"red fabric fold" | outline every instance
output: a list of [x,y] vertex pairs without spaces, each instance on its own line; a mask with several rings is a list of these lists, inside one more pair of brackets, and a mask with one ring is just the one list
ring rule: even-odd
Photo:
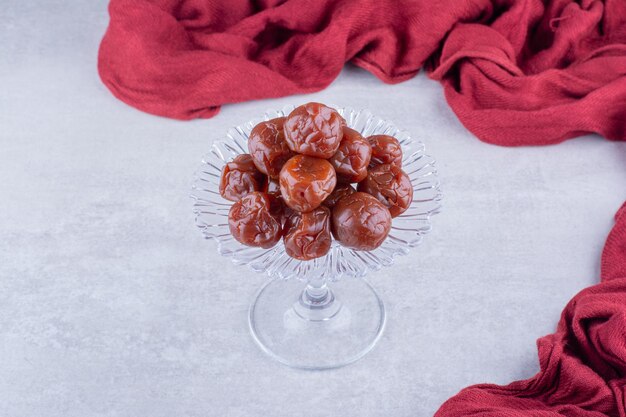
[[482,384],[466,388],[443,404],[435,417],[453,417],[466,416],[481,417],[510,416],[575,417],[626,416],[626,203],[616,215],[616,223],[607,240],[602,257],[601,283],[582,291],[569,302],[562,314],[556,333],[537,340],[540,372],[528,380],[514,382],[506,386]]
[[548,144],[595,131],[609,139],[626,140],[626,1],[616,0],[315,0],[111,0],[109,8],[111,21],[100,48],[98,68],[102,79],[115,96],[134,107],[153,114],[182,119],[214,116],[223,104],[316,91],[325,88],[338,75],[345,62],[351,61],[389,84],[411,79],[428,61],[432,77],[443,84],[447,100],[463,124],[483,141],[509,146]]

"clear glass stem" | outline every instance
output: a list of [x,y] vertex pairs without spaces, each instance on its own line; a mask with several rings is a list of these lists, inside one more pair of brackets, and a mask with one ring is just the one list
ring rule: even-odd
[[293,307],[295,311],[302,319],[310,321],[320,321],[329,320],[337,314],[341,308],[341,302],[336,299],[334,294],[329,287],[325,278],[324,278],[309,281],[303,290],[298,300],[294,303]]

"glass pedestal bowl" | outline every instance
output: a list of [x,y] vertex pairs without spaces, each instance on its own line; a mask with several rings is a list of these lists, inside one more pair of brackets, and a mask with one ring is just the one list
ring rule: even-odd
[[220,196],[218,188],[222,167],[236,155],[247,152],[247,142],[250,131],[258,122],[286,115],[294,108],[289,107],[279,111],[266,112],[263,119],[256,119],[228,131],[225,139],[216,141],[197,172],[192,193],[196,223],[206,238],[216,240],[219,254],[230,258],[236,265],[246,265],[254,271],[268,275],[270,279],[257,293],[249,309],[249,326],[254,340],[263,351],[281,363],[297,368],[312,369],[336,368],[354,362],[370,351],[382,335],[386,319],[384,304],[375,290],[364,278],[367,273],[392,264],[395,256],[407,254],[411,248],[417,246],[431,229],[430,217],[440,210],[441,195],[434,159],[425,154],[424,145],[390,122],[376,117],[366,110],[335,107],[345,119],[348,126],[358,131],[365,137],[376,134],[386,134],[396,137],[403,146],[403,169],[410,177],[414,191],[413,201],[407,211],[393,219],[391,232],[383,244],[373,251],[361,252],[346,248],[334,241],[327,256],[310,261],[299,261],[287,256],[281,241],[271,249],[243,246],[229,234],[228,215],[231,203]]

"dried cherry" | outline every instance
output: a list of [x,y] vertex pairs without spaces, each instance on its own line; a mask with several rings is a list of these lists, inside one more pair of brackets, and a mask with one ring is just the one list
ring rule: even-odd
[[229,212],[228,219],[230,232],[234,238],[242,244],[264,248],[269,248],[275,245],[282,237],[282,222],[277,216],[272,213],[272,205],[271,198],[268,194],[260,192],[254,192],[241,198],[240,200],[233,204]]
[[403,157],[401,146],[399,142],[395,137],[387,135],[374,135],[367,138],[371,146],[372,150],[370,165],[372,167],[382,164],[393,164],[400,168],[402,167],[402,155]]
[[357,192],[340,199],[332,210],[332,230],[335,237],[342,245],[357,250],[373,250],[380,246],[387,236],[391,228],[391,216],[388,209],[379,201],[370,195],[362,192]]
[[263,174],[258,171],[249,154],[242,154],[237,156],[230,162],[225,165],[222,171],[219,187],[219,191],[223,198],[236,202],[249,193],[262,190],[265,183],[265,178]]
[[331,157],[337,150],[341,142],[343,133],[342,128],[345,122],[336,110],[319,103],[308,103],[294,109],[287,117],[284,123],[284,129],[285,139],[290,149],[295,152],[311,156],[327,159]]
[[327,254],[331,247],[332,239],[330,223],[330,211],[327,207],[321,206],[311,211],[304,213],[294,213],[286,220],[284,231],[284,241],[286,253],[293,258],[301,260],[309,260],[321,257]]
[[330,194],[334,190],[336,183],[336,176],[335,171],[331,164],[326,160],[303,155],[296,155],[286,162],[281,171],[279,179],[282,198],[287,206],[294,210],[302,212],[308,212],[318,207]]
[[369,142],[361,136],[359,132],[347,127],[343,127],[343,138],[337,151],[329,160],[335,169],[339,181],[342,182],[354,183],[362,181],[367,175],[367,170],[372,154],[372,148]]
[[383,164],[375,167],[369,171],[366,179],[359,183],[358,187],[358,191],[365,192],[376,198],[388,208],[392,217],[396,217],[408,209],[412,201],[413,195],[413,190],[410,179],[406,173],[400,168],[392,164]]
[[272,178],[277,178],[284,163],[294,155],[285,140],[284,133],[284,116],[267,121],[261,122],[254,127],[249,135],[248,148],[254,163],[258,170]]
[[323,205],[329,208],[333,208],[340,199],[348,195],[355,193],[357,191],[349,184],[341,184],[336,186],[332,193],[322,202],[322,206]]

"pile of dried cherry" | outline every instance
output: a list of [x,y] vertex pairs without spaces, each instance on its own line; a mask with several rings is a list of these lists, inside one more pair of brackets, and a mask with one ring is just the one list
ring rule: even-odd
[[239,155],[223,167],[219,191],[224,198],[234,202],[229,213],[229,229],[234,238],[245,245],[269,248],[275,245],[282,239],[288,255],[299,260],[309,260],[323,256],[330,250],[333,237],[344,246],[357,250],[372,250],[380,246],[390,231],[392,218],[406,211],[412,201],[413,191],[408,175],[402,170],[402,149],[397,139],[387,135],[376,135],[364,138],[356,131],[349,128],[336,110],[319,103],[308,103],[293,110],[288,116],[261,122],[252,129],[248,143],[249,154]]

